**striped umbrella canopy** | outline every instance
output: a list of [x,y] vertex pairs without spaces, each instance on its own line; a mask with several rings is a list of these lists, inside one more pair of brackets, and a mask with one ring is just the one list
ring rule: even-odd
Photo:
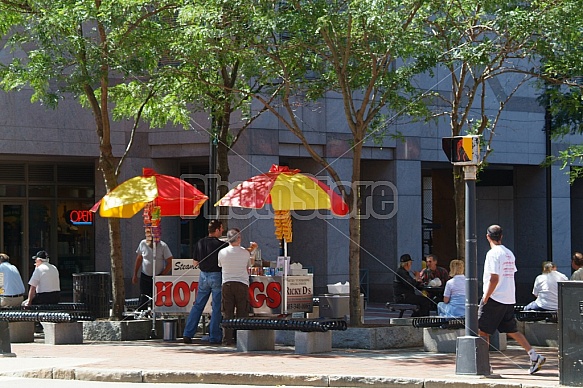
[[241,183],[231,190],[214,205],[217,206],[224,206],[262,209],[266,204],[270,204],[277,211],[330,209],[333,214],[341,216],[348,214],[348,206],[343,200],[341,196],[336,193],[328,186],[313,176],[302,173],[296,169],[291,169],[286,166],[273,165],[268,172],[253,177]]
[[286,166],[273,165],[268,172],[253,177],[241,183],[231,190],[214,205],[217,206],[224,206],[259,209],[270,203],[275,212],[274,224],[276,229],[275,234],[278,239],[282,239],[286,242],[292,242],[291,210],[307,210],[330,209],[333,214],[341,216],[348,214],[349,210],[348,206],[343,200],[341,196],[336,193],[328,186],[313,176],[302,173],[296,169],[291,169]]
[[142,175],[131,178],[119,185],[108,193],[90,209],[95,213],[99,209],[99,214],[104,217],[130,218],[136,214],[148,204],[153,204],[154,207],[159,207],[162,216],[195,216],[199,214],[202,206],[208,197],[189,183],[179,178],[167,175],[158,174],[152,169],[144,167]]

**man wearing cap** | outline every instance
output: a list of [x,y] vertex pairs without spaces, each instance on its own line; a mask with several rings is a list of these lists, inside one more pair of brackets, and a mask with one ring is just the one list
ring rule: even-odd
[[414,278],[410,272],[413,260],[409,254],[403,254],[400,258],[400,266],[397,270],[393,284],[394,294],[394,299],[395,303],[405,303],[419,305],[419,310],[412,314],[413,317],[424,316],[428,316],[430,311],[431,303],[430,299],[422,295],[418,295],[415,291],[422,288],[423,284],[421,280],[419,272],[414,272]]
[[479,334],[487,338],[497,330],[501,333],[506,333],[527,351],[531,361],[530,374],[534,374],[541,369],[546,360],[544,356],[540,355],[533,349],[524,335],[518,331],[516,320],[514,316],[515,292],[515,286],[514,275],[516,271],[515,257],[511,250],[502,245],[502,228],[498,225],[491,225],[487,230],[486,236],[491,248],[486,255],[483,278],[483,296],[479,306],[478,317]]
[[4,253],[0,253],[0,272],[3,276],[3,292],[0,296],[0,307],[7,307],[20,306],[24,298],[25,288],[20,274],[17,268],[9,262],[9,256]]
[[33,258],[36,267],[29,281],[30,288],[29,289],[28,298],[24,303],[25,305],[54,304],[59,303],[60,297],[60,286],[59,273],[56,267],[49,263],[49,257],[47,252],[43,250],[38,252]]

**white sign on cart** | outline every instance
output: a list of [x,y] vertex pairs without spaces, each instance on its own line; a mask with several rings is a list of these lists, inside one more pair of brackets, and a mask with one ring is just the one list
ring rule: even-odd
[[[155,281],[155,311],[158,313],[188,314],[189,313],[196,298],[196,293],[198,289],[200,270],[195,268],[191,259],[174,259],[172,263],[172,274],[165,276],[156,276]],[[207,314],[211,314],[211,298],[208,302],[204,309],[203,313]]]

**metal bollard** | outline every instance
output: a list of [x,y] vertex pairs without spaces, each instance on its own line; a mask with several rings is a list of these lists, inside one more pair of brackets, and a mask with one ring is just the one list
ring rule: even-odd
[[11,348],[9,328],[9,322],[5,321],[0,321],[0,356],[7,357],[16,357],[16,355],[11,352]]

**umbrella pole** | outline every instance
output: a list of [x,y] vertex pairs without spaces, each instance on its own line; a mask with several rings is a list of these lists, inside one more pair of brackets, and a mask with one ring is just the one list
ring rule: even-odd
[[151,338],[156,338],[156,314],[155,310],[156,288],[156,251],[157,243],[153,237],[153,257],[152,284],[153,282],[152,289],[152,321]]
[[283,240],[283,256],[286,257],[287,257],[287,242],[284,238]]
[[284,304],[283,313],[286,314],[288,313],[288,308],[287,310],[288,302],[287,304],[288,298],[287,288],[288,278],[288,270],[289,264],[288,266],[289,259],[287,255],[287,243],[285,239],[286,238],[283,239],[284,245],[284,255],[283,266],[284,264],[283,273],[283,302]]

